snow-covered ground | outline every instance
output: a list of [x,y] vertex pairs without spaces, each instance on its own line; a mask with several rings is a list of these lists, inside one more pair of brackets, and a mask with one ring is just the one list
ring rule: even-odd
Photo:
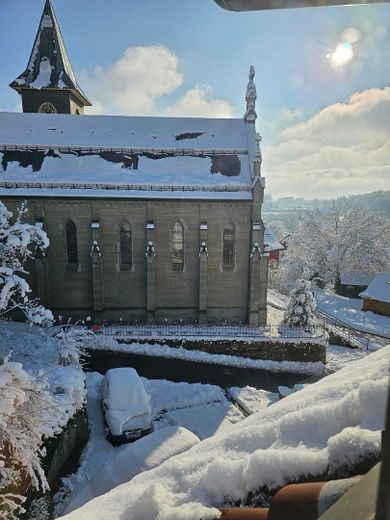
[[133,520],[174,519],[198,520],[202,518],[219,518],[220,514],[216,508],[224,505],[229,500],[240,501],[255,493],[277,488],[289,481],[309,476],[322,477],[326,472],[342,476],[363,459],[379,456],[388,387],[388,372],[390,353],[390,345],[292,394],[221,432],[197,444],[189,450],[165,462],[156,468],[139,474],[130,481],[93,500],[64,518],[71,520],[89,520],[129,518]]
[[390,317],[382,316],[369,311],[362,311],[363,300],[350,298],[338,295],[326,290],[317,289],[315,291],[316,302],[319,310],[324,312],[339,320],[357,331],[380,335],[385,337],[390,338]]
[[276,402],[279,398],[278,394],[247,386],[242,388],[238,387],[232,387],[228,389],[228,393],[234,400],[248,415],[259,411]]
[[48,390],[54,397],[57,406],[53,409],[46,410],[44,419],[51,430],[58,433],[64,427],[68,421],[83,405],[85,398],[85,376],[81,368],[74,366],[60,366],[60,350],[59,341],[56,337],[59,328],[53,327],[45,329],[21,323],[0,321],[0,352],[10,352],[10,360],[21,363],[23,367],[30,375],[39,377],[47,380]]
[[370,352],[366,350],[346,348],[346,347],[334,345],[329,345],[327,348],[326,358],[327,360],[326,365],[327,373],[332,373],[357,360],[366,357]]
[[268,288],[267,293],[267,300],[268,304],[267,311],[268,313],[270,311],[270,307],[272,307],[279,310],[284,312],[287,306],[289,297],[280,293],[275,290]]
[[[245,417],[240,409],[227,399],[223,390],[219,386],[204,384],[176,383],[165,380],[150,380],[142,378],[146,390],[151,397],[151,404],[154,421],[154,430],[164,432],[168,429],[170,436],[179,434],[171,429],[183,427],[192,432],[200,439],[204,439],[217,433],[225,431]],[[100,387],[103,376],[94,372],[87,374],[87,409],[90,437],[81,459],[78,471],[73,475],[63,480],[64,488],[58,496],[57,514],[63,510],[68,512],[81,505],[86,501],[119,484],[116,475],[123,472],[122,463],[129,446],[134,446],[135,453],[145,453],[145,448],[141,449],[144,439],[129,445],[114,447],[105,439],[105,427],[101,405]],[[255,389],[234,389],[237,395],[239,390],[244,392],[240,400],[240,405],[249,410],[249,403],[253,403],[259,391]],[[257,408],[266,406],[272,403],[275,395],[261,390],[262,402],[257,404]],[[137,459],[130,467],[131,476],[150,468]],[[159,449],[159,463],[163,462],[160,445],[168,442],[168,438],[161,440],[151,451],[148,446],[148,458],[153,452],[155,461]],[[193,445],[187,435],[180,445],[181,452]],[[67,494],[64,504],[61,499]],[[129,454],[134,460],[134,453]],[[273,397],[267,399],[268,394]]]
[[[362,311],[363,299],[350,298],[338,295],[328,290],[318,288],[314,288],[317,309],[340,321],[348,327],[352,328],[360,332],[366,332],[372,334],[390,338],[390,317],[382,316],[369,311]],[[283,295],[274,290],[268,289],[268,313],[269,321],[273,323],[274,318],[278,324],[277,318],[286,307],[288,302],[288,296]]]
[[[245,416],[259,412],[278,401],[279,394],[247,386],[242,388],[234,387],[224,390],[215,385],[183,382],[177,383],[165,380],[151,380],[142,378],[146,390],[151,397],[150,402],[154,419],[154,430],[175,436],[180,435],[171,428],[185,428],[202,440],[227,431],[236,423],[243,420]],[[103,376],[95,372],[86,374],[88,393],[87,408],[90,437],[81,459],[80,466],[76,474],[64,479],[64,488],[58,496],[57,514],[64,512],[68,513],[95,497],[109,490],[132,477],[152,467],[141,460],[143,455],[148,461],[151,455],[161,463],[166,459],[167,439],[163,441],[164,449],[161,456],[161,447],[153,445],[152,452],[137,442],[128,446],[114,447],[105,439],[105,427],[101,407],[100,386]],[[335,371],[367,353],[340,347],[331,347],[332,356],[329,369]],[[190,448],[191,440],[184,436],[185,442],[181,441],[177,452]],[[292,390],[286,389],[285,393],[294,392],[303,385],[296,385]],[[127,456],[133,458],[132,463],[126,463],[126,454],[125,449],[129,452]],[[63,503],[63,495],[68,495]],[[138,453],[136,458],[133,452]]]
[[[189,449],[200,440],[218,438],[234,430],[238,422],[245,424],[245,416],[252,414],[257,415],[263,413],[266,408],[276,406],[279,395],[250,387],[223,389],[215,385],[179,383],[163,380],[150,380],[143,378],[144,385],[151,398],[151,405],[155,432],[131,445],[114,447],[106,440],[104,423],[101,407],[100,387],[102,375],[90,372],[86,377],[88,393],[87,409],[90,432],[90,437],[81,459],[78,472],[64,480],[64,488],[58,495],[57,514],[67,513],[117,486],[141,473],[165,464],[167,459]],[[53,428],[57,429],[65,425],[68,419],[82,404],[85,396],[83,372],[78,368],[59,366],[59,341],[56,336],[58,328],[41,329],[18,323],[2,323],[1,339],[3,350],[12,344],[12,360],[21,362],[27,371],[35,375],[43,372],[49,383],[49,388],[59,403],[60,416]],[[323,376],[324,366],[306,371],[303,366],[308,364],[258,361],[232,356],[220,356],[157,345],[150,350],[150,346],[136,345],[134,351],[144,353],[145,347],[151,355],[186,358],[189,353],[189,360],[254,367],[279,371],[295,371]],[[367,352],[331,346],[328,350],[327,372],[335,371],[361,357],[365,356]],[[114,347],[118,350],[129,350],[129,345],[120,345],[111,338],[104,337],[97,340],[108,348]],[[250,433],[248,445],[254,444]],[[227,476],[232,469],[226,466]],[[216,480],[220,469],[216,469]]]

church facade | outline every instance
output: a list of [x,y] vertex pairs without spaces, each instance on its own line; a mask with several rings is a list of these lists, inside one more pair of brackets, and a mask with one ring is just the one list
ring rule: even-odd
[[82,110],[91,103],[77,84],[51,3],[47,0],[27,68],[11,85],[22,97],[23,113],[0,113],[0,197],[12,211],[24,200],[28,201],[28,219],[44,228],[51,240],[46,256],[38,258],[30,267],[32,292],[56,314],[76,319],[91,316],[96,323],[107,321],[168,323],[237,324],[262,325],[266,323],[266,302],[269,252],[264,240],[264,226],[260,217],[265,182],[261,175],[261,153],[256,128],[254,69],[250,69],[246,98],[246,113],[242,119],[178,118],[103,116],[85,116]]

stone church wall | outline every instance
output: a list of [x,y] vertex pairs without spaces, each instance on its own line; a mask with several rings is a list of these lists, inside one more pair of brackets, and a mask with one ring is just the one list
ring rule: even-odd
[[[58,315],[84,319],[88,314],[98,322],[107,321],[142,322],[148,321],[185,323],[200,321],[199,305],[200,299],[200,243],[205,240],[208,249],[206,287],[206,310],[203,314],[203,323],[246,323],[248,318],[250,234],[251,222],[251,202],[162,201],[34,199],[29,201],[28,221],[33,222],[43,218],[43,225],[51,241],[47,258],[42,260],[44,267],[40,275],[38,268],[30,266],[32,286],[35,294]],[[172,229],[175,221],[182,222],[185,234],[185,255],[183,271],[172,271]],[[119,250],[119,226],[124,219],[131,225],[133,256],[132,266],[121,266]],[[235,231],[235,260],[233,269],[224,270],[222,263],[223,229],[228,224],[233,224]],[[70,217],[77,226],[77,234],[79,261],[77,266],[67,264],[65,226]],[[101,303],[97,305],[93,284],[91,252],[94,231],[101,253]],[[148,302],[146,244],[152,237],[155,249],[154,272],[152,279],[154,300],[152,305]],[[20,201],[11,200],[6,202],[13,211]],[[91,230],[91,221],[99,222],[99,230]],[[154,222],[154,230],[150,231],[146,229],[147,222]],[[199,229],[203,222],[203,232]]]

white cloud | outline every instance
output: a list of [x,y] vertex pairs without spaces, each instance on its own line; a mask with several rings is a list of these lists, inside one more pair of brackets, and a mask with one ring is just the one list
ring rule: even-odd
[[175,53],[163,45],[152,45],[143,47],[130,47],[125,50],[123,55],[113,64],[106,68],[97,65],[92,72],[83,71],[80,76],[80,84],[93,103],[93,107],[87,109],[87,113],[100,114],[145,115],[159,115],[225,117],[231,116],[233,111],[229,103],[221,99],[215,98],[212,89],[205,85],[198,85],[188,90],[175,102],[170,105],[164,104],[164,96],[172,93],[182,86],[184,79],[179,69],[179,60]]
[[309,197],[333,197],[350,193],[359,193],[381,189],[390,189],[390,143],[389,132],[390,110],[390,86],[383,89],[374,88],[363,92],[353,94],[346,103],[336,103],[326,107],[309,119],[286,128],[281,133],[283,140],[277,145],[264,147],[264,158],[263,171],[267,178],[269,190],[276,196],[297,195]]
[[92,113],[129,114],[147,114],[153,111],[156,102],[161,96],[171,93],[183,83],[183,76],[178,70],[178,58],[172,51],[161,45],[153,45],[145,47],[131,47],[126,49],[122,57],[117,60],[114,64],[107,68],[97,65],[92,73],[83,71],[80,77],[80,82],[92,100],[94,105],[88,112]]
[[166,109],[166,114],[174,116],[183,116],[214,117],[223,118],[232,117],[233,109],[231,105],[224,100],[213,97],[214,93],[210,86],[203,85],[198,85],[189,90],[173,105]]

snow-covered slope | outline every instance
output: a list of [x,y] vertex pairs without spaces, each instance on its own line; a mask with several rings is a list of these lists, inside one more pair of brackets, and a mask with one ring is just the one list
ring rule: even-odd
[[81,508],[62,518],[69,520],[129,519],[136,520],[193,520],[218,518],[221,514],[214,508],[224,504],[227,498],[241,500],[264,487],[275,488],[300,477],[322,475],[328,470],[336,471],[354,464],[366,457],[379,455],[387,394],[390,351],[390,345],[297,392],[246,419],[228,430],[200,443],[190,450],[152,470],[139,475],[106,494],[91,501]]

